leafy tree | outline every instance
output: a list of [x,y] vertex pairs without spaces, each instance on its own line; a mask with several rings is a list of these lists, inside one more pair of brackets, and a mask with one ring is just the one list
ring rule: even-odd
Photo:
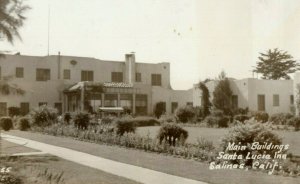
[[199,87],[202,92],[201,100],[201,104],[203,112],[202,113],[204,117],[205,117],[210,114],[210,111],[209,111],[211,104],[209,100],[210,95],[209,92],[208,88],[206,87],[205,83],[201,82],[199,83]]
[[230,88],[230,84],[228,79],[224,71],[222,71],[219,76],[218,79],[218,83],[215,88],[213,94],[213,104],[217,109],[224,110],[222,111],[226,114],[229,114],[230,112],[231,104],[232,92]]
[[294,73],[294,72],[300,69],[299,67],[300,65],[295,61],[291,55],[287,53],[287,51],[278,50],[278,48],[276,48],[272,50],[270,49],[266,52],[268,53],[260,53],[260,56],[257,58],[260,60],[257,64],[256,68],[252,71],[254,72],[262,74],[262,79],[268,79],[277,80],[282,78],[287,80],[291,78],[288,74]]
[[17,37],[21,39],[19,32],[19,30],[23,25],[24,21],[26,18],[24,14],[29,8],[29,6],[23,4],[23,0],[1,0],[0,3],[0,35],[4,37],[4,39],[5,39],[10,42],[13,43],[14,38]]

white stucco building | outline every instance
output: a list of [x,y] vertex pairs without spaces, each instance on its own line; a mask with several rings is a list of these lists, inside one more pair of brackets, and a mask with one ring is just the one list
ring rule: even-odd
[[[271,114],[283,112],[283,113],[287,113],[293,111],[294,105],[294,93],[293,80],[267,80],[251,78],[244,79],[237,80],[233,79],[230,79],[230,87],[233,93],[232,100],[232,104],[233,108],[248,108],[252,111],[265,111]],[[193,101],[195,106],[201,106],[201,91],[194,85]],[[215,81],[211,81],[206,83],[206,85],[210,92],[210,97],[213,98],[213,91],[218,82]],[[300,74],[299,76],[299,83],[300,81]]]
[[[12,92],[9,94],[0,93],[0,115],[7,115],[7,108],[14,106],[20,107],[22,115],[28,113],[30,109],[38,106],[44,104],[55,107],[61,112],[78,111],[85,109],[85,105],[82,98],[80,98],[80,89],[71,90],[75,85],[79,86],[87,84],[91,85],[100,83],[104,85],[104,91],[93,92],[92,97],[85,97],[91,107],[95,109],[99,107],[121,107],[125,106],[131,109],[134,114],[152,114],[154,106],[157,102],[164,102],[166,113],[171,115],[178,106],[183,106],[187,104],[192,104],[193,99],[192,96],[193,90],[173,90],[170,85],[170,64],[165,62],[155,64],[135,62],[135,54],[125,54],[125,61],[115,61],[101,60],[93,58],[56,55],[43,57],[37,56],[9,55],[0,59],[0,82],[9,84]],[[13,87],[21,88],[25,91],[24,95],[13,94]],[[12,76],[10,80],[5,80],[8,76]]]

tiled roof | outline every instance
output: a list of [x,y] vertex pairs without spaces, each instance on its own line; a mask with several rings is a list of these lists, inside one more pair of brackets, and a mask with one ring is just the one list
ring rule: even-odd
[[132,88],[133,86],[133,84],[120,82],[107,82],[103,83],[104,88],[105,87],[109,87],[122,88]]

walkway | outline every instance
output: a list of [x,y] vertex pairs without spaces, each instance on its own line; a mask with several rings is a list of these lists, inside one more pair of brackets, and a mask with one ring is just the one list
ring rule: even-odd
[[207,183],[194,180],[172,175],[148,169],[123,163],[110,160],[74,150],[52,145],[39,142],[15,136],[4,134],[2,134],[2,138],[8,141],[18,144],[24,145],[25,142],[27,144],[24,146],[31,148],[60,157],[64,159],[78,163],[87,166],[120,176],[140,182],[147,184],[193,184],[205,184]]

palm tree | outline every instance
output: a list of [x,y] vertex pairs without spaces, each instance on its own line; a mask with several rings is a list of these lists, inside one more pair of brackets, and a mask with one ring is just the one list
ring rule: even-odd
[[19,32],[19,30],[23,25],[24,21],[26,18],[24,14],[30,7],[26,5],[23,4],[23,0],[1,0],[0,3],[0,37],[1,37],[11,43],[13,43],[15,37],[21,39]]

